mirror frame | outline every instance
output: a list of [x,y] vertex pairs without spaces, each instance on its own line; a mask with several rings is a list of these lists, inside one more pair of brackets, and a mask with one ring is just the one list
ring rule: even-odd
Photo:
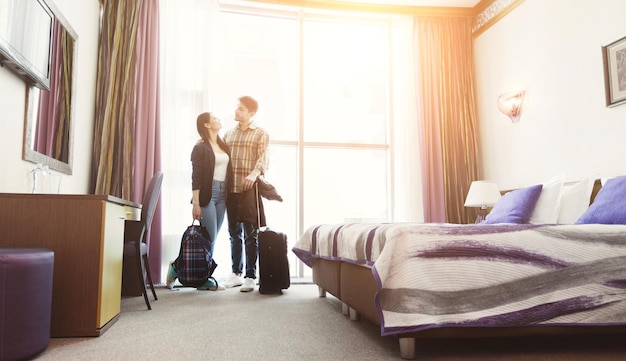
[[25,121],[23,151],[23,160],[38,164],[46,165],[51,169],[65,174],[72,175],[73,171],[73,151],[76,95],[76,86],[78,35],[68,22],[62,15],[59,9],[51,2],[47,2],[55,17],[72,37],[74,41],[74,47],[72,63],[72,73],[71,98],[69,114],[68,162],[64,162],[34,150],[34,142],[37,118],[36,110],[38,109],[39,94],[42,90],[34,86],[27,86],[26,93],[26,102]]

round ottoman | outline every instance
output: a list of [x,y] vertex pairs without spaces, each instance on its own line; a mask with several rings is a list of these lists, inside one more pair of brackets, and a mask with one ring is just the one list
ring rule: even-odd
[[49,344],[50,332],[54,254],[51,250],[35,248],[0,248],[0,361],[13,360],[19,360],[31,358],[45,350]]

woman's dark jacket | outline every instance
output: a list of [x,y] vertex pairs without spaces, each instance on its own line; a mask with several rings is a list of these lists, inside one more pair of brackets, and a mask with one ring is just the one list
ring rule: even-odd
[[[195,145],[191,153],[192,171],[192,190],[200,190],[199,197],[200,206],[204,207],[210,202],[212,195],[212,185],[214,176],[215,162],[215,154],[209,142],[205,141]],[[231,162],[229,161],[227,169],[226,182],[226,195],[232,188],[232,183],[233,176]],[[228,154],[230,161],[230,150],[224,141],[218,138],[218,143],[223,150]]]

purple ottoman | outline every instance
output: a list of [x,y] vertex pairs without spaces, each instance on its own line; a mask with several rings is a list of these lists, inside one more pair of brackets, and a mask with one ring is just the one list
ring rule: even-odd
[[0,248],[0,361],[13,360],[21,360],[31,358],[42,352],[47,348],[50,338],[50,332],[54,254],[52,250],[33,248]]

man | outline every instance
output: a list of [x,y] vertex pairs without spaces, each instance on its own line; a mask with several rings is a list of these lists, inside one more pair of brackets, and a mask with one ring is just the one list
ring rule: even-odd
[[[258,232],[253,223],[240,221],[238,206],[242,192],[249,190],[260,175],[264,174],[267,166],[267,151],[269,140],[268,133],[263,129],[255,125],[252,120],[258,109],[258,102],[250,96],[242,96],[239,100],[235,115],[236,126],[225,133],[224,139],[230,149],[233,174],[232,188],[227,198],[227,209],[228,225],[231,245],[232,273],[224,283],[224,287],[232,287],[241,286],[240,292],[248,292],[253,291],[256,283],[256,263],[258,255]],[[245,274],[243,267],[243,257],[245,253]]]

